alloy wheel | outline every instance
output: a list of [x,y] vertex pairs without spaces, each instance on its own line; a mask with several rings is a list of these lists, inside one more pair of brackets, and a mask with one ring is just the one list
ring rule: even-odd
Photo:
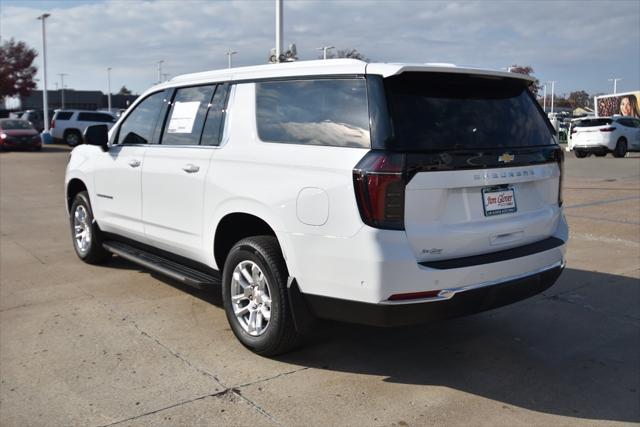
[[267,278],[258,265],[252,261],[246,260],[240,262],[235,268],[232,275],[230,289],[232,308],[236,318],[245,332],[252,336],[260,336],[266,331],[270,324],[271,310],[271,294]]

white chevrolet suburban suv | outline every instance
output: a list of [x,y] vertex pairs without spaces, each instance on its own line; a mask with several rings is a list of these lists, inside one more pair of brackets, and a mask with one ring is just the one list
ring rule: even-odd
[[233,332],[244,345],[259,354],[272,355],[289,350],[317,317],[380,326],[404,325],[487,310],[537,294],[551,286],[563,269],[568,230],[562,207],[563,154],[551,125],[527,89],[533,80],[520,74],[442,65],[368,64],[357,60],[341,59],[277,64],[199,73],[177,77],[146,92],[127,110],[109,132],[104,124],[87,128],[84,143],[73,150],[66,172],[66,199],[75,251],[84,262],[99,263],[114,254],[185,283],[200,286],[221,283],[224,307]]

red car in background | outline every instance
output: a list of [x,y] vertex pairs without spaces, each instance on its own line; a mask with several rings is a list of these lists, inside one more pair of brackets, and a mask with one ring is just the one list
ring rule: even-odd
[[19,149],[28,149],[36,151],[40,151],[42,148],[42,140],[37,130],[27,120],[19,119],[0,119],[0,150]]

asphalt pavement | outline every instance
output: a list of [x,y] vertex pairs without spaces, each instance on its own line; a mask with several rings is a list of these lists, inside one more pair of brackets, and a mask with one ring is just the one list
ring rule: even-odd
[[89,266],[78,260],[73,250],[64,205],[63,176],[69,153],[67,147],[51,145],[39,153],[18,152],[0,153],[0,426],[81,425],[97,426],[210,425],[548,425],[638,425],[640,421],[640,156],[577,159],[567,155],[564,199],[571,230],[567,267],[558,282],[545,293],[513,305],[477,315],[412,328],[382,329],[335,323],[319,324],[304,348],[274,359],[256,356],[240,345],[230,330],[222,308],[219,288],[200,290],[188,288],[114,257],[107,266]]

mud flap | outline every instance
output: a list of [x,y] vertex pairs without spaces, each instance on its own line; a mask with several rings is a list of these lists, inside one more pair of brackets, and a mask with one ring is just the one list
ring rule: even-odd
[[300,291],[296,280],[292,277],[288,277],[287,284],[288,297],[294,323],[297,331],[301,334],[307,333],[316,319],[310,310],[304,297]]

